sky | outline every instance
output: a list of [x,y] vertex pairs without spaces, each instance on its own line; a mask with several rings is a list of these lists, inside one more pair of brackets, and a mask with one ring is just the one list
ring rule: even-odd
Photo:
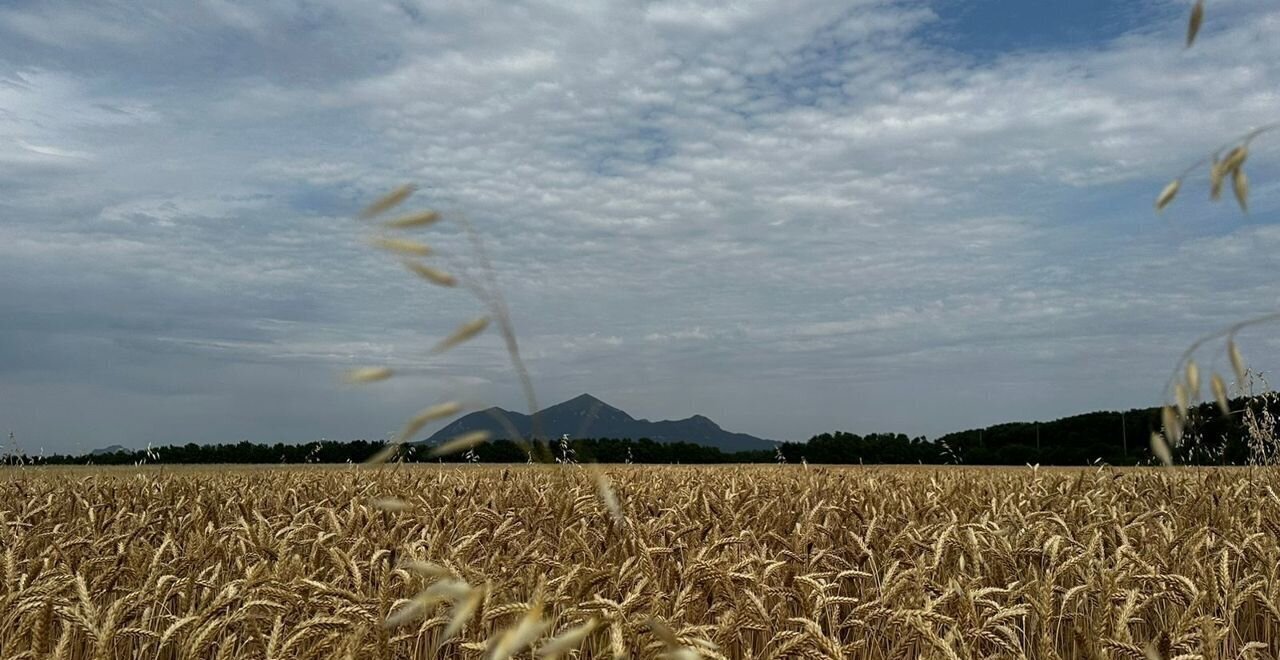
[[[63,2],[0,3],[0,425],[32,453],[192,442],[280,442],[387,437],[415,410],[446,399],[523,409],[518,383],[496,333],[435,357],[428,350],[459,323],[485,311],[465,290],[432,288],[368,245],[370,224],[355,218],[362,206],[402,182],[419,186],[405,210],[440,209],[445,219],[419,236],[442,255],[435,263],[477,272],[461,218],[483,239],[541,401],[550,404],[586,391],[639,418],[674,419],[703,413],[728,429],[786,441],[834,430],[936,435],[987,424],[1158,404],[1178,354],[1200,334],[1280,306],[1274,275],[1280,248],[1280,134],[1258,138],[1247,165],[1253,184],[1251,213],[1208,201],[1203,168],[1189,177],[1176,204],[1157,217],[1154,195],[1187,166],[1244,131],[1280,119],[1280,7],[1266,0],[1210,0],[1197,46],[1183,48],[1189,0],[1028,0],[534,1],[227,0]],[[1241,336],[1241,346],[1263,370],[1280,351],[1274,327]],[[346,368],[387,364],[401,375],[363,388],[340,382]]]

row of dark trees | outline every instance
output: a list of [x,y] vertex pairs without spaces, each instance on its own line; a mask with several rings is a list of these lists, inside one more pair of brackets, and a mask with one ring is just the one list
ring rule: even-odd
[[[901,434],[878,433],[864,435],[842,432],[820,434],[803,443],[782,443],[774,450],[731,452],[689,443],[661,443],[647,439],[575,439],[566,448],[557,443],[534,443],[533,461],[545,463],[569,459],[580,463],[697,464],[723,463],[918,464],[1023,465],[1151,464],[1153,459],[1149,446],[1150,433],[1160,427],[1160,408],[1114,412],[1095,412],[1042,423],[1010,423],[948,434],[933,441]],[[328,441],[304,444],[258,444],[247,442],[211,445],[188,444],[93,455],[60,455],[25,461],[29,464],[176,464],[361,463],[385,446],[379,441],[358,440],[349,442]],[[1245,464],[1250,458],[1249,436],[1238,413],[1224,418],[1211,403],[1192,408],[1189,441],[1174,451],[1180,464]],[[428,446],[409,445],[399,459],[409,462],[449,462],[522,463],[532,458],[521,446],[506,440],[497,440],[477,446],[472,453],[430,458]],[[1257,413],[1280,419],[1280,398],[1236,400],[1231,403],[1235,411],[1251,405]]]
[[[358,440],[349,442],[326,441],[303,444],[257,444],[246,442],[231,444],[198,445],[193,443],[142,450],[127,450],[89,455],[57,455],[36,459],[27,459],[26,463],[55,465],[76,464],[121,465],[136,464],[251,464],[360,463],[370,458],[386,445],[379,441]],[[726,453],[716,448],[683,442],[663,443],[642,437],[638,440],[624,439],[575,439],[564,452],[558,443],[533,442],[533,460],[542,464],[560,461],[615,463],[666,464],[686,463],[698,464],[742,462],[769,462],[775,460],[775,451],[763,451]],[[496,440],[476,446],[471,455],[458,453],[442,457],[430,457],[430,447],[421,444],[407,445],[396,459],[406,462],[444,462],[523,463],[531,459],[529,453],[517,443],[506,440]]]
[[[1043,423],[1010,423],[944,435],[933,443],[954,463],[1006,465],[1036,463],[1047,465],[1078,465],[1103,463],[1115,465],[1152,464],[1155,460],[1150,449],[1150,435],[1162,427],[1160,407],[1116,412],[1094,412]],[[1250,434],[1243,423],[1245,410],[1251,410],[1255,418],[1280,419],[1280,398],[1273,396],[1233,399],[1228,407],[1234,412],[1229,416],[1222,415],[1214,403],[1204,403],[1190,408],[1184,442],[1172,449],[1177,464],[1211,465],[1248,464],[1252,455]],[[1254,438],[1253,442],[1280,443],[1280,438]]]

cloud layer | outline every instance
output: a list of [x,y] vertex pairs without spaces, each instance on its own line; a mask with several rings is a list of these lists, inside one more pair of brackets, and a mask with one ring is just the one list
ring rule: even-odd
[[[1232,136],[1280,117],[1280,11],[1260,0],[1216,2],[1196,49],[1180,49],[1184,3],[1083,3],[1075,30],[1033,11],[993,26],[952,1],[656,3],[212,1],[182,7],[140,0],[126,4],[48,3],[0,10],[0,234],[0,417],[29,445],[55,450],[167,442],[382,437],[410,412],[460,388],[471,399],[517,408],[521,400],[496,337],[432,361],[425,350],[477,307],[457,293],[426,290],[365,244],[352,212],[377,193],[406,180],[421,185],[413,202],[468,216],[486,239],[542,398],[550,403],[586,390],[640,417],[663,418],[705,413],[728,428],[786,440],[834,429],[935,434],[976,424],[1153,404],[1178,352],[1200,333],[1280,305],[1267,277],[1280,244],[1274,146],[1263,138],[1250,162],[1255,186],[1252,215],[1205,203],[1199,179],[1162,219],[1151,214],[1152,194],[1185,166]],[[408,364],[411,376],[357,392],[339,386],[333,374],[353,364]],[[444,224],[432,239],[446,252],[467,248],[456,225]],[[1280,349],[1264,333],[1250,339],[1259,358]],[[1083,27],[1105,17],[1108,27],[1090,39]]]

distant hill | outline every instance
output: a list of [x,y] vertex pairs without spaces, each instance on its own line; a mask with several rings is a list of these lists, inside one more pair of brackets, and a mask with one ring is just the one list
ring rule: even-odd
[[119,452],[124,452],[131,451],[120,445],[111,445],[106,447],[94,449],[90,453],[91,456],[97,456],[113,454]]
[[[544,438],[557,439],[566,433],[572,438],[647,438],[660,443],[686,442],[720,449],[729,452],[775,448],[775,442],[746,434],[726,431],[705,416],[697,415],[681,420],[652,421],[634,418],[625,412],[609,405],[589,394],[582,395],[544,409],[538,414],[539,432]],[[495,407],[459,418],[427,439],[428,444],[438,444],[462,433],[480,430],[490,431],[496,439],[507,439],[512,435],[497,418],[504,416],[521,436],[530,437],[532,430],[532,416]]]

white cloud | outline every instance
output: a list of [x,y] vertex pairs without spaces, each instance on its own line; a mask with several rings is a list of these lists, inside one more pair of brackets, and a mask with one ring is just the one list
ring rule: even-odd
[[0,24],[21,35],[47,45],[65,48],[90,48],[103,42],[116,43],[126,43],[142,40],[143,34],[137,29],[124,22],[110,19],[84,9],[68,6],[46,6],[34,11],[23,11],[12,9],[0,11]]
[[[790,439],[833,428],[934,433],[979,422],[1154,403],[1165,369],[1196,333],[1280,303],[1258,277],[1275,252],[1273,167],[1259,142],[1253,220],[1199,201],[1203,183],[1195,181],[1162,220],[1151,215],[1151,198],[1172,174],[1228,137],[1276,118],[1280,14],[1261,1],[1222,6],[1194,50],[1179,48],[1180,17],[1092,46],[976,57],[924,40],[940,21],[937,6],[916,2],[574,4],[483,2],[418,6],[339,2],[128,6],[127,30],[111,38],[117,19],[69,3],[0,13],[0,62],[22,63],[0,83],[0,142],[27,146],[0,154],[0,212],[0,276],[19,285],[0,294],[10,334],[32,343],[64,314],[81,325],[33,348],[21,374],[91,386],[87,368],[61,358],[94,348],[137,363],[129,375],[138,388],[169,382],[175,365],[199,365],[191,378],[248,410],[270,405],[267,386],[203,375],[268,369],[272,388],[368,358],[403,362],[437,375],[448,366],[499,405],[519,405],[494,338],[438,364],[420,353],[476,306],[456,295],[423,291],[394,264],[364,248],[351,213],[373,194],[406,179],[422,184],[415,201],[466,214],[487,238],[544,400],[590,391],[638,415],[673,418],[702,411],[730,428]],[[313,385],[287,416],[262,414],[264,435],[306,418],[311,405],[346,411],[348,433],[412,402],[343,401]],[[61,419],[34,394],[16,414],[35,433],[83,433],[89,425]],[[443,251],[460,249],[465,239],[447,223],[431,238]]]

